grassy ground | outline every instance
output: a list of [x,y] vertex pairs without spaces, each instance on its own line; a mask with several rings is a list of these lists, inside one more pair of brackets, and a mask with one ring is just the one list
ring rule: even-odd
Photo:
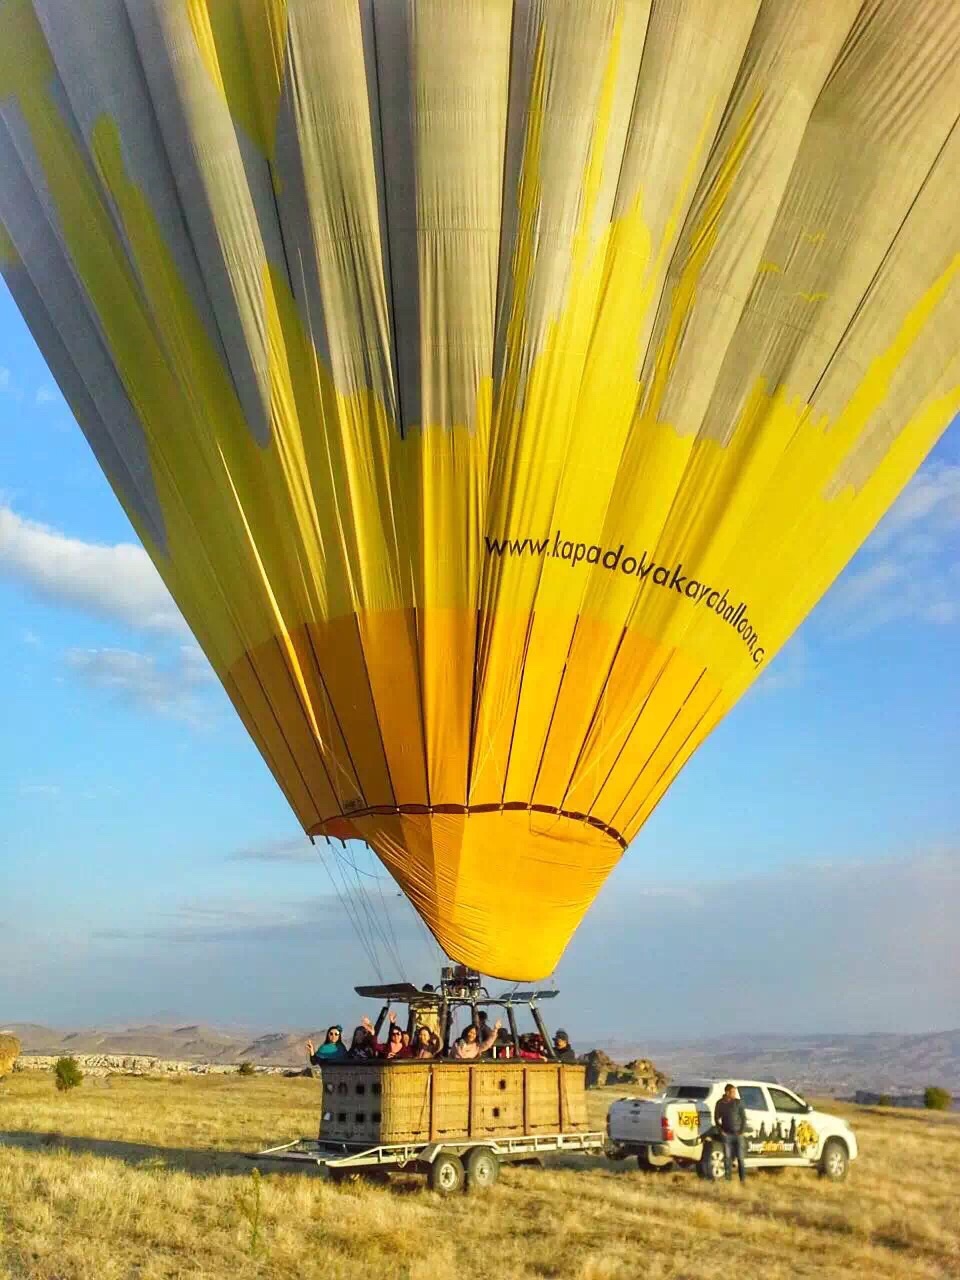
[[[547,1168],[507,1168],[496,1188],[482,1196],[439,1198],[416,1177],[397,1175],[388,1184],[333,1184],[314,1172],[265,1172],[259,1182],[238,1152],[316,1132],[317,1082],[307,1079],[212,1077],[88,1080],[70,1095],[58,1095],[48,1074],[24,1073],[0,1084],[0,1279],[5,1280],[157,1280],[177,1277],[284,1278],[445,1280],[453,1276],[563,1277],[567,1280],[633,1280],[637,1277],[707,1280],[734,1275],[772,1279],[860,1274],[873,1280],[960,1276],[960,1117],[913,1112],[874,1111],[829,1104],[854,1122],[863,1148],[846,1184],[829,1184],[807,1171],[755,1175],[746,1184],[705,1184],[690,1173],[640,1174],[633,1160],[617,1165],[586,1157]],[[598,1128],[615,1091],[594,1091],[589,1100]]]

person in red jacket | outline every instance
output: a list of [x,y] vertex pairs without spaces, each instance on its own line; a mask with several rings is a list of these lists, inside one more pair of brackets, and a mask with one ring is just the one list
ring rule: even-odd
[[542,1037],[535,1033],[527,1033],[519,1037],[520,1058],[526,1061],[546,1061]]
[[412,1058],[412,1053],[410,1047],[404,1043],[403,1030],[394,1022],[390,1028],[386,1043],[379,1047],[379,1056],[385,1061],[391,1061]]

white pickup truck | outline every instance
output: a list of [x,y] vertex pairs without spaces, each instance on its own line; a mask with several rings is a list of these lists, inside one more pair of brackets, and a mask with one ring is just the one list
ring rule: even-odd
[[624,1097],[612,1104],[607,1115],[608,1155],[617,1160],[634,1154],[644,1170],[665,1170],[677,1164],[695,1164],[701,1176],[713,1180],[724,1175],[723,1147],[714,1128],[714,1111],[727,1083],[735,1084],[747,1115],[747,1169],[811,1167],[835,1182],[846,1177],[850,1161],[859,1155],[855,1135],[845,1120],[815,1110],[798,1095],[778,1083],[735,1080],[693,1080],[672,1085],[655,1098]]

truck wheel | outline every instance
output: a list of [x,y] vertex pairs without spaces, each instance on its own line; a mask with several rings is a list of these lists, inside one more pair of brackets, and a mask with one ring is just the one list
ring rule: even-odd
[[818,1171],[820,1176],[832,1181],[841,1181],[846,1178],[849,1167],[849,1159],[848,1150],[842,1140],[835,1138],[831,1138],[825,1143]]
[[707,1181],[723,1180],[726,1173],[724,1150],[722,1145],[712,1143],[704,1144],[704,1149],[698,1167],[698,1173]]
[[480,1147],[472,1149],[466,1158],[465,1165],[466,1186],[469,1192],[481,1191],[493,1186],[499,1177],[500,1163],[495,1153],[488,1149]]
[[638,1165],[643,1172],[668,1172],[674,1167],[674,1160],[668,1156],[658,1156],[651,1154],[647,1149],[643,1149],[637,1154]]
[[431,1163],[428,1174],[428,1184],[431,1189],[443,1195],[448,1195],[460,1191],[464,1188],[465,1174],[463,1163],[456,1154],[442,1153]]

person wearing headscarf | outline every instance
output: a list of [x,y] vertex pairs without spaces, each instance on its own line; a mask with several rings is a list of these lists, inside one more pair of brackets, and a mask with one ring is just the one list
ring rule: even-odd
[[325,1041],[316,1049],[312,1040],[306,1041],[306,1047],[310,1062],[314,1065],[320,1065],[325,1062],[346,1060],[349,1055],[342,1041],[342,1025],[334,1024],[327,1028]]

